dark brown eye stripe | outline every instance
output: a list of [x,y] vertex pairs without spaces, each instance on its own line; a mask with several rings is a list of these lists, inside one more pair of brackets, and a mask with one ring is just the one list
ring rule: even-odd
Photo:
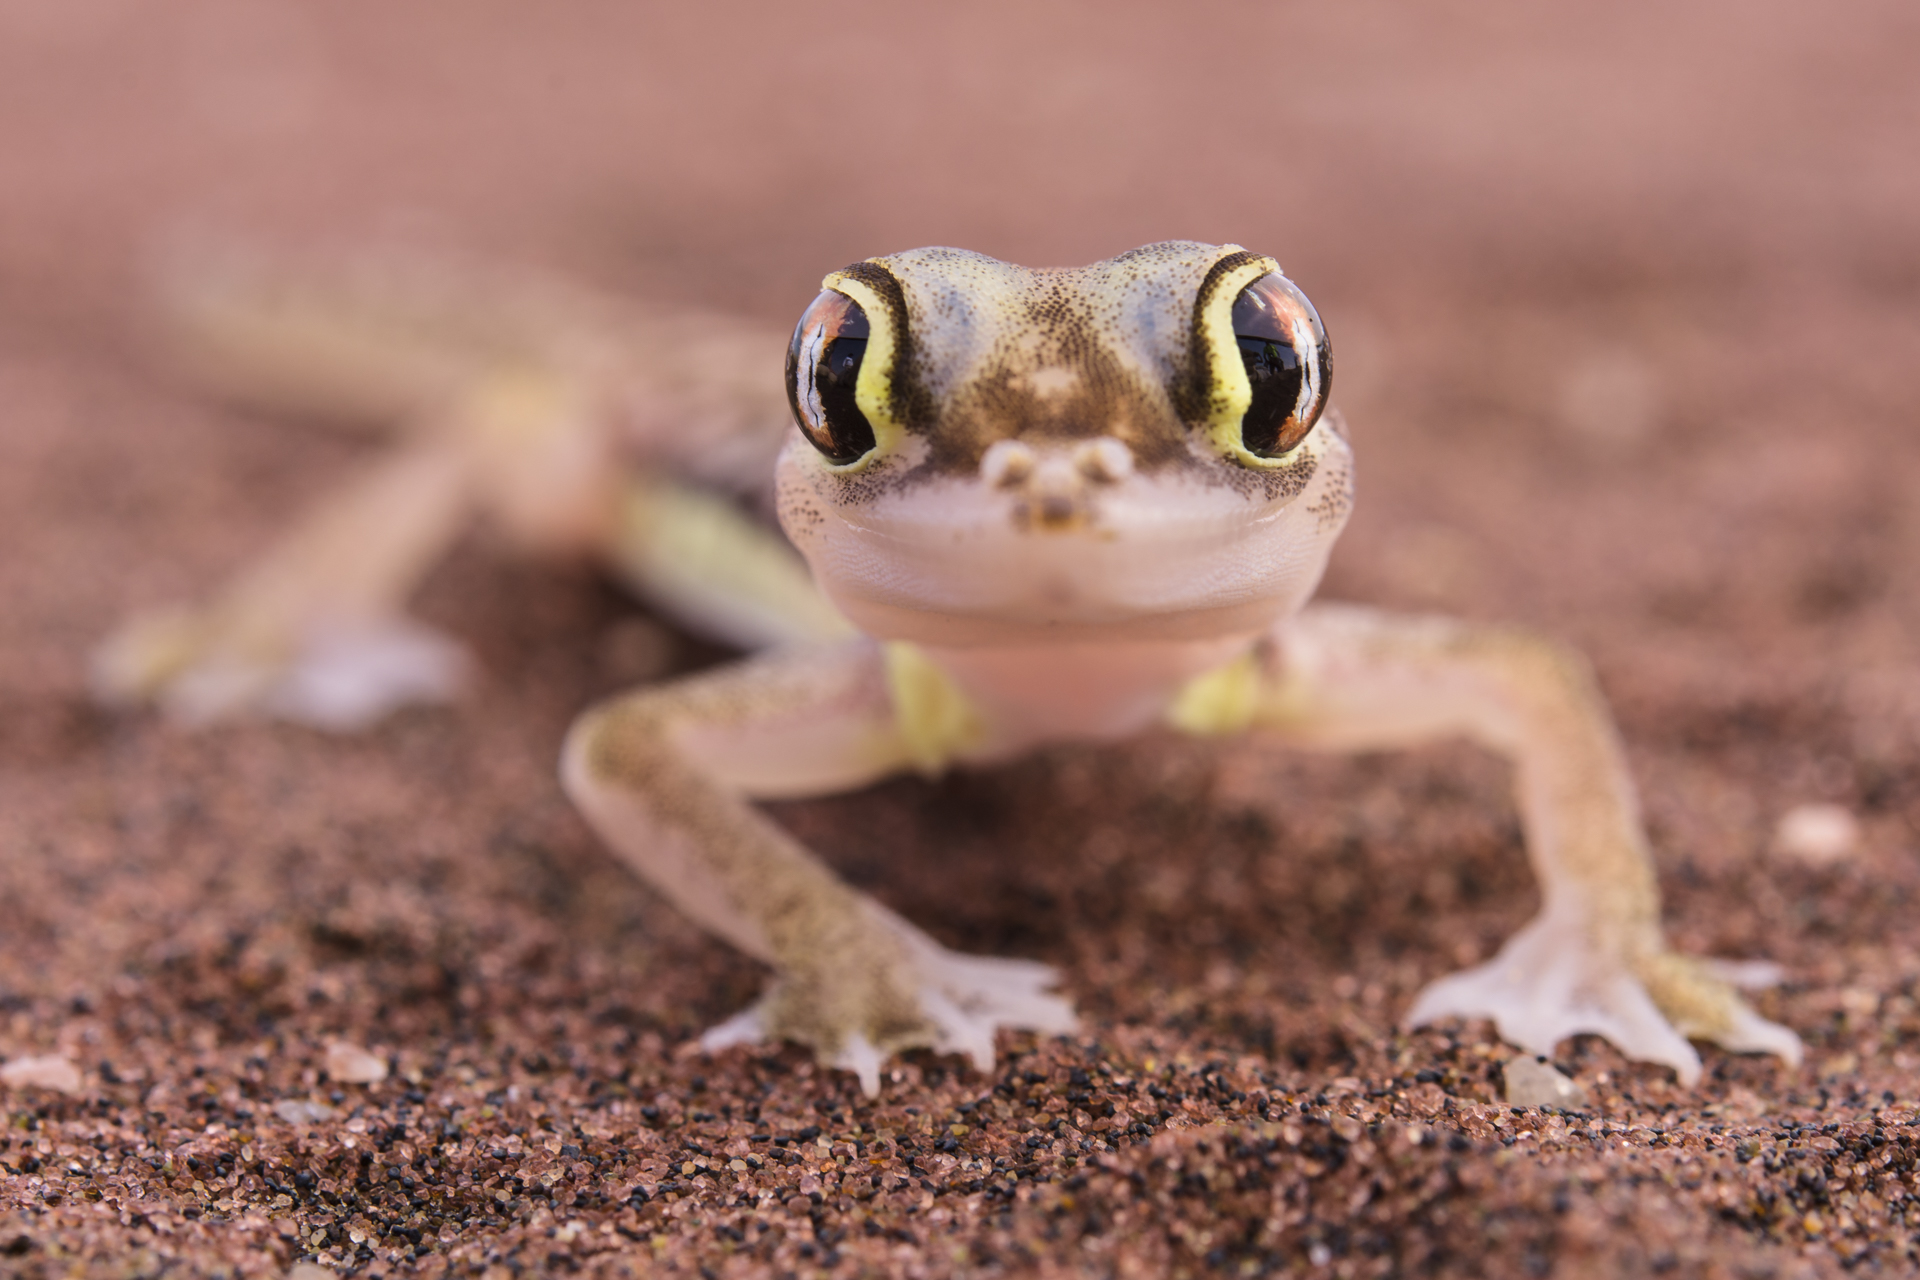
[[1206,338],[1202,330],[1202,319],[1210,301],[1218,291],[1223,278],[1250,263],[1265,261],[1264,256],[1243,249],[1222,256],[1206,273],[1197,291],[1189,324],[1189,339],[1186,374],[1177,384],[1176,408],[1189,423],[1205,421],[1213,389],[1213,374]]
[[1218,290],[1222,278],[1248,264],[1265,261],[1264,256],[1247,250],[1238,250],[1223,257],[1212,266],[1203,279],[1197,293],[1194,312],[1196,325],[1208,302]]
[[[886,266],[871,260],[849,265],[841,274],[872,289],[883,303],[892,337],[892,365],[889,382],[892,403],[888,407],[891,417],[911,431],[930,425],[934,415],[933,399],[925,390],[918,371],[917,347],[910,325],[907,299],[901,283]],[[870,317],[873,323],[882,323],[880,317]]]

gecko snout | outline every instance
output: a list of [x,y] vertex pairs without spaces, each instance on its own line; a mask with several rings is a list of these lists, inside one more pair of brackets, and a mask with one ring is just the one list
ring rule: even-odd
[[1062,446],[1034,446],[1019,440],[1000,440],[988,448],[980,463],[981,480],[991,489],[1007,493],[1012,498],[1011,516],[1018,527],[1062,531],[1084,525],[1090,513],[1092,495],[1101,487],[1118,483],[1132,473],[1134,461],[1131,450],[1121,440],[1106,436]]

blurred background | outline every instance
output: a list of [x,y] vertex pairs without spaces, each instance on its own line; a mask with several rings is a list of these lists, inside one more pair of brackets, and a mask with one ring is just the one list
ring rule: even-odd
[[619,282],[785,311],[827,264],[923,243],[957,242],[1021,262],[1084,262],[1157,237],[1235,239],[1272,249],[1339,310],[1363,302],[1374,310],[1414,282],[1606,284],[1796,272],[1885,277],[1911,266],[1920,181],[1913,161],[1915,16],[1908,4],[1683,3],[1608,6],[1212,3],[1169,13],[1162,5],[576,4],[538,15],[510,3],[412,6],[395,14],[308,3],[208,0],[159,12],[134,0],[7,0],[0,12],[9,291],[71,279],[73,262],[124,259],[169,226],[195,221],[279,236],[362,236],[395,227],[568,263]]
[[[1833,438],[1911,410],[1915,301],[1920,298],[1920,14],[1902,0],[1609,5],[1306,3],[875,5],[576,3],[535,13],[510,2],[368,8],[217,0],[161,9],[131,0],[5,0],[0,5],[0,423],[14,495],[70,477],[75,507],[129,513],[221,463],[195,453],[201,420],[160,431],[159,384],[123,388],[151,429],[129,437],[121,408],[85,414],[72,400],[109,396],[107,370],[147,377],[130,348],[153,256],[182,237],[333,251],[397,242],[558,268],[608,289],[729,308],[788,325],[826,270],[870,254],[946,242],[1032,265],[1087,262],[1157,238],[1231,240],[1275,254],[1327,316],[1338,356],[1336,395],[1362,435],[1364,501],[1333,583],[1351,592],[1473,610],[1523,594],[1542,615],[1615,611],[1599,578],[1656,584],[1670,614],[1715,608],[1798,503],[1900,506],[1887,456],[1833,454]],[[88,593],[67,573],[31,629],[66,618],[56,649],[100,630],[125,581]],[[287,495],[254,488],[208,492],[234,533],[279,516]],[[1847,580],[1806,590],[1846,595],[1860,552],[1840,546],[1790,573]],[[124,524],[66,552],[83,563],[126,555]],[[1713,521],[1693,518],[1712,491],[1727,508]],[[99,434],[75,439],[76,412]]]

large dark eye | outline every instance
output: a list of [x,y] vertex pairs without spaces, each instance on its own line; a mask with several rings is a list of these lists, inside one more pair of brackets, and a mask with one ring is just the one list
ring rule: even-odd
[[844,294],[829,290],[820,294],[804,313],[794,331],[786,360],[786,382],[790,404],[797,424],[816,449],[830,461],[842,465],[853,462],[875,447],[874,430],[856,402],[855,389],[870,333],[868,318],[859,304]]
[[1232,312],[1232,327],[1252,389],[1252,399],[1242,421],[1242,443],[1248,451],[1262,458],[1279,457],[1298,445],[1312,429],[1324,408],[1330,386],[1332,352],[1316,310],[1297,287],[1280,274],[1271,273],[1248,285],[1236,299]]

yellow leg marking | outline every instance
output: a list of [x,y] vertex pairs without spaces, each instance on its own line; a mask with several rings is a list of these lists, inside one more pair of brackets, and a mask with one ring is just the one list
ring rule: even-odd
[[650,478],[632,485],[622,507],[619,532],[612,549],[615,568],[645,595],[721,638],[749,647],[842,639],[854,632],[814,584],[804,561],[778,534],[758,524],[729,501],[679,483]]
[[1217,668],[1194,678],[1179,690],[1165,713],[1166,722],[1174,729],[1195,736],[1220,736],[1240,733],[1251,727],[1261,704],[1263,673],[1255,653],[1248,652]]
[[936,777],[960,754],[982,742],[985,732],[985,723],[953,680],[911,643],[890,642],[882,646],[886,672],[900,734],[914,765],[924,776]]

